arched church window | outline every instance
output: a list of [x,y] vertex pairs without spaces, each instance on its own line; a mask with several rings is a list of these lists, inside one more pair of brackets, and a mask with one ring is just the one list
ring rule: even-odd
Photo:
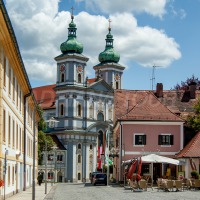
[[80,73],[79,75],[78,73],[78,83],[81,83],[82,82],[81,78],[82,78]]
[[100,129],[98,137],[98,147],[103,146],[103,133]]
[[64,114],[64,105],[62,104],[60,104],[60,116],[63,116]]
[[81,163],[81,155],[79,153],[78,158],[78,163]]
[[104,116],[102,112],[99,112],[97,116],[97,120],[102,121],[104,121]]
[[78,104],[78,108],[77,115],[80,117],[82,113],[82,108],[81,104]]
[[65,82],[65,74],[63,73],[61,73],[61,82]]
[[116,85],[116,89],[119,89],[119,82],[117,80]]
[[78,149],[81,149],[81,144],[79,142],[78,147]]

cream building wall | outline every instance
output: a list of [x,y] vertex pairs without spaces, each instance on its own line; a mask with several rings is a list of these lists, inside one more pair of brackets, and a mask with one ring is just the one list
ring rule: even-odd
[[[34,113],[36,113],[36,121],[40,120],[35,108],[35,101],[33,96],[31,93],[31,88],[21,57],[13,30],[2,0],[0,0],[0,72],[0,180],[5,180],[5,186],[3,187],[0,187],[0,197],[3,198],[4,194],[4,188],[5,187],[5,196],[8,197],[31,186],[32,182],[33,164],[33,146],[34,126],[35,124],[36,140],[37,145],[37,122],[34,123]],[[24,120],[24,108],[26,112],[26,120]],[[24,103],[25,95],[27,95],[26,100]],[[5,171],[5,159],[6,163],[6,174]],[[36,157],[36,168],[37,166],[37,155]],[[26,133],[26,137],[24,137],[24,133]],[[26,103],[26,106],[23,105]]]

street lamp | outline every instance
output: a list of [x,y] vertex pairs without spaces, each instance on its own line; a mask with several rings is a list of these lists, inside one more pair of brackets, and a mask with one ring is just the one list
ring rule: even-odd
[[6,178],[7,164],[7,159],[8,151],[9,150],[5,149],[5,153],[4,164],[4,200],[5,200],[6,186]]
[[45,139],[45,194],[47,194],[47,143]]
[[57,157],[56,150],[58,147],[57,146],[53,146],[52,148],[54,153],[53,156],[55,160],[54,163],[54,183],[55,185],[55,181],[56,169],[56,159]]
[[107,168],[107,187],[109,184],[109,167],[111,160],[110,162],[109,155],[110,151],[109,150],[109,139],[111,131],[110,130],[110,125],[109,125],[107,130],[106,133],[107,146],[106,150],[106,154]]

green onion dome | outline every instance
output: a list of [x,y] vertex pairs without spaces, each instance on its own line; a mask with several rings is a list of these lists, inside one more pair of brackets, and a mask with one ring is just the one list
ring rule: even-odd
[[106,46],[104,51],[99,54],[99,61],[102,62],[113,62],[118,63],[120,59],[120,54],[114,50],[113,45],[113,39],[114,41],[112,34],[110,33],[111,29],[109,26],[109,32],[106,36]]
[[68,32],[68,39],[60,45],[60,49],[62,53],[76,53],[81,54],[83,51],[83,44],[77,41],[76,38],[76,29],[77,31],[76,25],[73,21],[73,15],[71,16],[72,20],[69,25]]

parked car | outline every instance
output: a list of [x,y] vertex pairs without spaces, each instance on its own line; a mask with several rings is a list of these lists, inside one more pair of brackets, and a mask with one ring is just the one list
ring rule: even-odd
[[95,171],[97,172],[92,172],[90,176],[90,179],[92,185],[92,181],[95,174],[100,173],[102,172]]
[[97,173],[95,174],[94,175],[94,176],[92,180],[92,184],[94,185],[99,184],[103,184],[107,185],[107,174],[103,173]]

